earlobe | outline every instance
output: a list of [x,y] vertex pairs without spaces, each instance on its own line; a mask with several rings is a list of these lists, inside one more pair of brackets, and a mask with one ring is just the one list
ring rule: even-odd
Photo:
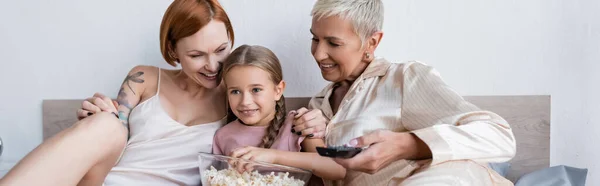
[[381,31],[377,31],[379,32],[375,32],[367,41],[367,47],[363,56],[363,61],[370,62],[371,62],[374,57],[374,53],[377,47],[380,42],[383,35],[383,32]]

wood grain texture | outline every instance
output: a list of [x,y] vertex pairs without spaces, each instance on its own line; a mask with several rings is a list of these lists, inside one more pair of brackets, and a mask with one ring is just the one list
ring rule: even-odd
[[465,97],[465,99],[483,109],[491,111],[501,116],[508,121],[512,128],[517,142],[517,152],[515,157],[510,161],[511,165],[511,169],[508,173],[507,178],[514,182],[521,176],[536,170],[549,167],[550,153],[550,124],[551,102],[550,96],[475,96],[471,97]]
[[[514,182],[522,175],[537,170],[549,167],[550,145],[550,96],[544,95],[538,96],[465,96],[465,99],[483,109],[494,112],[505,118],[510,123],[517,142],[517,155],[510,161],[511,167],[507,177]],[[43,130],[44,140],[69,127],[77,121],[75,112],[80,107],[83,100],[44,100],[43,105]],[[286,98],[286,105],[288,110],[295,109],[306,106],[310,98],[304,97],[298,97],[294,98]]]
[[78,122],[76,113],[77,109],[81,108],[82,100],[44,100],[43,103],[43,141],[53,136],[57,133],[73,125],[77,120]]

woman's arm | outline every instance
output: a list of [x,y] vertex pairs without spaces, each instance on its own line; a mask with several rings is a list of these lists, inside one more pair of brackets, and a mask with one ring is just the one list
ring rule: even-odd
[[147,85],[146,80],[147,74],[153,74],[157,72],[152,73],[151,70],[157,71],[157,69],[153,67],[145,66],[137,66],[132,68],[124,80],[118,93],[117,100],[118,104],[118,112],[119,118],[121,122],[125,127],[129,129],[129,123],[128,119],[131,111],[134,107],[138,105],[141,99]]
[[401,124],[410,132],[394,132],[387,130],[381,130],[370,133],[350,141],[347,145],[359,147],[370,146],[352,159],[335,159],[336,162],[348,169],[370,173],[374,173],[395,161],[402,159],[418,160],[423,159],[432,159],[431,165],[452,160],[463,160],[467,159],[482,162],[498,162],[507,161],[515,155],[516,149],[516,142],[510,126],[503,118],[491,112],[482,110],[465,100],[442,81],[437,71],[426,65],[419,63],[408,63],[405,68],[398,71],[396,76],[403,78],[397,84],[402,85],[402,92]]
[[516,153],[516,142],[510,126],[503,118],[492,112],[482,110],[462,98],[458,93],[453,90],[440,78],[439,73],[429,66],[419,63],[411,63],[403,70],[403,94],[401,120],[402,125],[409,130],[421,141],[427,145],[432,152],[433,165],[445,161],[467,159],[483,162],[496,162],[509,161]]
[[[77,115],[80,120],[96,113],[104,111],[113,112],[117,114],[122,124],[128,129],[128,118],[132,108],[136,106],[140,101],[145,90],[145,87],[153,83],[146,83],[146,79],[148,75],[153,76],[157,72],[152,72],[158,70],[154,67],[146,66],[137,66],[132,68],[121,85],[121,87],[117,96],[117,108],[112,107],[114,106],[105,103],[111,103],[110,98],[98,93],[97,93],[91,98],[86,99],[82,104],[82,108],[77,111]],[[151,77],[151,80],[157,79]]]

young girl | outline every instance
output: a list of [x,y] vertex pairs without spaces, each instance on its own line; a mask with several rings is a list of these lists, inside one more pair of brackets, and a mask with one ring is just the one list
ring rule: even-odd
[[217,131],[214,139],[213,150],[214,154],[226,155],[238,158],[296,167],[312,171],[315,175],[328,180],[336,180],[343,179],[346,173],[345,169],[329,158],[319,156],[316,152],[316,146],[325,146],[322,139],[306,139],[293,134],[292,123],[296,112],[292,111],[286,115],[283,93],[285,89],[285,84],[283,80],[281,67],[278,58],[266,47],[243,45],[233,51],[224,62],[223,71],[223,78],[227,92],[230,110],[237,118]]

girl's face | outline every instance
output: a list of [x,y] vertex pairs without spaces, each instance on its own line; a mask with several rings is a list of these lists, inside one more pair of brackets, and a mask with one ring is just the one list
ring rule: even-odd
[[221,78],[220,74],[222,62],[229,54],[231,50],[231,47],[225,24],[219,21],[213,20],[193,35],[181,39],[176,43],[175,50],[176,56],[182,67],[183,72],[191,79],[203,87],[211,89],[217,87],[220,83]]
[[275,84],[271,78],[269,73],[257,67],[251,66],[234,66],[229,71],[224,78],[227,89],[228,99],[230,107],[233,112],[244,124],[256,126],[268,126],[274,118],[276,111],[275,109],[276,101],[280,100],[285,88],[285,82],[283,81]]

